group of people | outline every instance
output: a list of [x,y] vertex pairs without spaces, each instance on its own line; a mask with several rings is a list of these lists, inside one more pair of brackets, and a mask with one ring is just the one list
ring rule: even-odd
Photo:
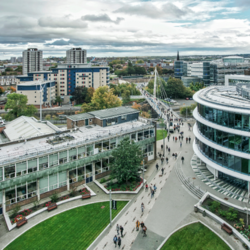
[[[157,189],[156,185],[154,183],[153,188],[151,183],[150,188],[151,198],[153,198],[155,193]],[[148,191],[148,187],[149,187],[147,183],[145,187],[146,191]],[[145,209],[143,202],[142,204],[143,208],[142,209],[142,214],[144,210],[144,207]],[[162,174],[164,170],[163,168],[162,172]]]
[[[120,225],[119,227],[118,223],[116,227],[117,235],[114,236],[113,241],[115,245],[116,248],[117,244],[120,249],[121,243],[121,237],[123,237],[123,232],[124,228]],[[120,238],[119,233],[120,231],[121,236]],[[118,238],[117,236],[118,234]]]
[[146,234],[147,228],[142,220],[142,222],[139,222],[137,219],[136,224],[136,229],[138,232],[141,225],[141,229],[143,236],[143,237],[148,236]]

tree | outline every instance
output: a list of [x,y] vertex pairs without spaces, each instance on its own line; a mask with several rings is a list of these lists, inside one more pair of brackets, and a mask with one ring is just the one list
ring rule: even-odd
[[37,111],[37,109],[32,105],[27,105],[28,100],[26,95],[25,95],[13,93],[7,96],[7,102],[5,106],[5,110],[11,109],[11,111],[9,111],[10,116],[14,115],[13,116],[13,118],[16,118],[22,115],[31,116],[33,116]]
[[37,108],[33,105],[28,105],[24,111],[22,115],[28,116],[32,117],[30,116],[35,116],[33,115],[37,112]]
[[10,87],[11,93],[16,92],[16,88],[15,88],[12,86]]
[[60,105],[61,104],[63,100],[60,96],[56,96],[55,101],[54,99],[54,103],[58,103]]
[[130,144],[130,140],[129,137],[125,137],[119,144],[116,149],[112,152],[112,156],[114,157],[114,161],[109,164],[111,172],[111,177],[116,178],[119,184],[120,183],[124,183],[128,184],[130,180],[131,181],[135,180],[139,178],[138,171],[140,167],[141,163],[143,159],[142,153],[138,145],[137,146],[133,140]]
[[5,70],[5,72],[9,72],[14,70],[11,68],[11,67],[7,67]]
[[89,87],[87,90],[87,95],[85,99],[86,103],[90,103],[93,96],[94,92],[95,91],[93,87]]
[[91,102],[91,104],[99,110],[102,109],[118,107],[122,105],[122,101],[117,96],[113,94],[113,89],[109,89],[108,86],[103,86],[98,88],[97,88],[93,95]]
[[48,114],[45,116],[45,120],[50,120],[51,119],[51,115]]
[[92,111],[97,110],[97,107],[94,105],[90,103],[89,104],[85,103],[83,103],[81,107],[81,113],[91,112]]
[[130,92],[131,91],[127,90],[125,91],[124,91],[122,95],[122,99],[123,103],[126,103],[130,101]]
[[186,89],[185,86],[184,86],[182,81],[181,80],[176,78],[172,78],[170,77],[167,82],[166,88],[165,89],[168,97],[173,98],[181,98],[185,97],[186,91],[185,93]]
[[132,107],[133,108],[139,110],[140,110],[141,106],[140,104],[137,104],[136,101]]
[[71,101],[75,101],[77,105],[78,104],[84,103],[87,96],[87,88],[82,86],[77,86],[79,87],[76,87],[74,91],[72,93]]
[[3,87],[1,85],[0,87],[0,95],[4,93],[5,92]]

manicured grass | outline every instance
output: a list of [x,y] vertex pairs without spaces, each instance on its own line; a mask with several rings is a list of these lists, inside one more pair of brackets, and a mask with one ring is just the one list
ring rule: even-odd
[[161,249],[162,250],[217,250],[230,250],[230,249],[227,244],[209,229],[207,227],[200,223],[196,223],[189,225],[181,229],[172,235],[167,241]]
[[[5,248],[7,250],[28,250],[33,249],[38,250],[43,249],[49,250],[74,249],[86,249],[97,237],[109,223],[109,202],[100,202],[93,204],[83,206],[64,212],[44,221],[27,231]],[[113,219],[127,203],[127,201],[117,201],[117,210],[112,210]],[[105,208],[100,208],[105,205]]]
[[163,131],[164,131],[165,138],[164,136],[165,139],[167,136],[167,131],[166,130],[157,130],[157,141],[160,140],[164,139],[163,138]]

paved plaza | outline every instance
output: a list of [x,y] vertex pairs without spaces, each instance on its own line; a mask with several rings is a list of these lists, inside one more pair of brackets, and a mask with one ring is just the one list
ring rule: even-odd
[[[111,227],[107,228],[90,249],[99,250],[104,249],[116,249],[112,238],[117,234],[116,229],[117,224],[124,226],[124,236],[122,239],[122,245],[121,249],[128,249],[137,250],[144,249],[148,250],[157,249],[166,237],[178,228],[187,223],[194,222],[199,220],[203,222],[215,231],[222,237],[235,249],[243,249],[241,245],[233,236],[229,236],[221,230],[218,224],[206,217],[205,218],[199,213],[193,213],[194,204],[198,203],[198,198],[188,191],[179,179],[174,169],[178,165],[182,170],[185,176],[190,178],[194,181],[194,185],[198,186],[203,189],[224,198],[223,194],[218,192],[204,183],[198,178],[194,179],[196,176],[190,164],[193,155],[192,144],[194,137],[191,131],[188,130],[188,126],[186,122],[180,131],[184,131],[184,140],[181,148],[179,142],[173,142],[172,137],[178,134],[171,134],[169,142],[165,139],[166,145],[171,148],[171,154],[167,155],[169,159],[169,163],[161,165],[160,159],[157,158],[159,168],[158,173],[155,167],[156,162],[151,163],[145,175],[148,184],[157,185],[157,191],[152,199],[149,191],[141,190],[138,195],[130,195],[126,194],[118,195],[112,195],[112,199],[127,199],[131,201],[125,210],[116,218]],[[54,210],[49,213],[43,213],[35,217],[30,219],[28,223],[19,229],[15,229],[8,233],[3,219],[1,219],[0,232],[0,250],[14,238],[17,237],[30,228],[51,216],[68,209],[86,204],[90,202],[96,202],[108,200],[109,196],[104,193],[101,189],[92,182],[89,186],[97,195],[88,201],[76,200],[59,206],[57,210]],[[143,237],[142,233],[135,230],[135,224],[136,220],[143,221],[147,228],[147,237]],[[162,140],[157,142],[157,152],[161,151]],[[192,139],[191,143],[186,143],[185,138],[191,136]],[[145,206],[145,211],[141,213],[141,203],[143,202]],[[178,153],[177,161],[172,157],[172,153]],[[229,201],[236,204],[240,201],[229,198]],[[161,175],[161,168],[164,167],[164,176]],[[181,158],[183,155],[185,159],[182,165]]]

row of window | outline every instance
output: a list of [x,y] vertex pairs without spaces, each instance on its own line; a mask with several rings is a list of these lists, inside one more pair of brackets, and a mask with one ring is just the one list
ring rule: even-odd
[[250,145],[250,138],[244,136],[236,135],[212,128],[205,125],[197,121],[197,125],[201,134],[209,140],[210,140],[224,147],[239,151],[246,153],[250,153],[249,147]]
[[250,131],[250,115],[245,115],[237,113],[227,112],[229,111],[224,111],[212,108],[199,104],[197,106],[199,114],[207,120],[208,120],[214,123],[227,127],[241,130]]
[[[64,151],[48,155],[43,157],[35,158],[20,163],[12,164],[0,168],[0,181],[7,180],[13,178],[33,172],[38,171],[59,165],[68,162],[83,158],[106,151],[116,148],[119,142],[128,136],[124,136],[120,137],[117,137],[109,140],[98,142],[94,144],[83,146],[76,148],[72,148],[68,151]],[[131,134],[130,137],[131,141],[138,141],[146,139],[155,136],[152,128],[151,130],[147,130]]]
[[203,155],[211,160],[217,164],[241,173],[245,173],[250,174],[250,162],[248,159],[242,158],[229,154],[222,152],[207,145],[202,142],[196,138],[196,144]]

